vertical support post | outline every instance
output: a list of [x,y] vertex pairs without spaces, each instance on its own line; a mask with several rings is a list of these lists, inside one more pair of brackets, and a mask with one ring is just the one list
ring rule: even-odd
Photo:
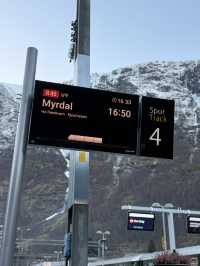
[[168,224],[169,236],[169,246],[170,250],[174,250],[176,249],[175,236],[174,223],[173,214],[174,213],[171,212],[167,213]]
[[166,227],[165,214],[166,213],[162,212],[162,216],[163,230],[163,241],[164,243],[163,244],[164,250],[167,250],[167,244],[166,231]]
[[79,85],[85,87],[90,87],[90,0],[77,0],[77,14],[78,30],[77,51],[76,55],[74,72],[76,85]]
[[[67,226],[69,227],[72,233],[72,242],[71,257],[69,261],[70,266],[88,266],[88,197],[89,175],[89,153],[81,151],[71,151],[70,156],[70,170],[69,193],[69,199],[68,208],[70,216],[69,217],[71,220],[71,226]],[[77,13],[78,31],[78,35],[76,49],[76,53],[74,73],[75,77],[75,85],[86,87],[90,87],[90,0],[77,0]]]
[[25,70],[23,86],[23,93],[21,102],[17,128],[15,142],[13,157],[10,180],[9,188],[4,226],[1,255],[0,260],[0,265],[5,266],[11,266],[13,261],[15,248],[16,234],[17,219],[19,210],[20,199],[22,191],[23,172],[25,163],[29,129],[30,119],[31,115],[32,101],[34,93],[35,75],[36,70],[37,54],[37,49],[33,47],[29,47],[27,51],[26,63]]
[[102,242],[102,257],[103,261],[105,257],[105,242],[106,240],[103,235]]
[[88,228],[88,205],[86,204],[74,204],[72,208],[72,244],[70,265],[75,266],[75,265],[80,266],[84,266],[88,265]]
[[98,240],[98,257],[101,257],[102,255],[101,248],[102,250],[101,244],[101,240]]

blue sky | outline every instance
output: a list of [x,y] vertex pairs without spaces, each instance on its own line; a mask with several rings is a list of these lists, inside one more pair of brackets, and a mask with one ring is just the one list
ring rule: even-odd
[[[159,60],[195,60],[200,59],[200,18],[199,14],[200,10],[200,0],[194,0],[91,0],[91,73],[98,72],[107,72],[117,68],[138,63]],[[26,50],[28,46],[34,46],[38,48],[39,52],[36,79],[59,82],[73,78],[73,64],[68,62],[67,57],[69,47],[70,31],[70,22],[74,17],[76,0],[36,0],[32,1],[22,0],[1,0],[0,3],[1,14],[0,19],[0,81],[18,84],[22,84],[23,80]]]

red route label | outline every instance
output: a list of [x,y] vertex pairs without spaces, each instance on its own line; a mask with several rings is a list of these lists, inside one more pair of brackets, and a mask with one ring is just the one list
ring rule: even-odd
[[58,90],[52,89],[43,89],[42,94],[42,96],[52,98],[59,98],[60,96],[60,92]]

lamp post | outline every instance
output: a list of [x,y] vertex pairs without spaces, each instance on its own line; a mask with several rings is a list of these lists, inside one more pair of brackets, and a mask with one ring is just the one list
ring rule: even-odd
[[17,239],[19,242],[18,247],[19,245],[19,248],[22,253],[24,252],[25,242],[24,243],[25,237],[25,232],[27,232],[31,231],[31,228],[30,228],[26,226],[22,227],[17,227],[17,231],[19,235],[17,238]]
[[105,235],[110,235],[110,231],[107,230],[103,232],[100,230],[99,230],[95,233],[98,234],[102,235],[101,242],[101,249],[102,253],[101,251],[102,255],[101,253],[103,260],[105,256],[105,242],[107,239],[106,240]]
[[[166,230],[166,225],[165,214],[166,213],[162,212],[162,220],[163,236],[163,249],[166,250],[167,250],[167,245]],[[155,202],[152,205],[152,207],[157,208],[162,208],[160,209],[168,208],[172,208],[174,207],[173,204],[169,203],[167,203],[164,205],[159,204],[161,203]]]
[[54,251],[54,253],[56,256],[56,261],[59,261],[62,253],[62,251]]
[[17,231],[19,232],[19,240],[22,240],[20,241],[24,240],[25,232],[30,232],[31,230],[32,229],[26,226],[22,226],[24,227],[17,227]]

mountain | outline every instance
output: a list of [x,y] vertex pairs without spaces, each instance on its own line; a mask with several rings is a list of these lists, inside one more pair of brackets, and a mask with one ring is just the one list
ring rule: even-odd
[[[111,255],[124,254],[130,252],[147,251],[149,243],[154,240],[157,249],[161,248],[161,237],[162,233],[161,220],[161,215],[156,215],[155,232],[145,232],[127,231],[127,213],[121,210],[121,206],[125,204],[144,206],[150,206],[154,202],[159,202],[163,205],[168,202],[173,203],[175,207],[198,210],[200,199],[199,189],[200,161],[199,129],[200,117],[200,61],[176,62],[156,62],[158,61],[126,67],[114,70],[110,73],[100,74],[92,74],[91,79],[91,87],[101,89],[175,100],[174,160],[122,155],[99,152],[90,152],[89,224],[89,236],[93,241],[98,239],[97,230],[108,230],[112,233],[108,238],[108,249],[107,254]],[[52,216],[63,208],[67,183],[69,154],[64,155],[58,149],[30,146],[28,151],[24,181],[24,190],[19,221],[19,225],[23,228],[28,225],[31,229],[28,236],[37,237],[56,238],[63,239],[66,222],[66,214],[61,214],[56,216]],[[8,186],[17,116],[19,105],[8,86],[0,84],[0,155],[0,210],[5,210],[6,193]],[[186,233],[185,225],[186,217],[178,214],[175,218],[177,247],[198,243],[198,236],[192,236]]]
[[2,151],[5,148],[10,146],[13,142],[13,136],[15,135],[17,118],[18,109],[18,105],[16,101],[15,100],[15,94],[13,89],[12,91],[12,87],[5,84],[0,84],[0,136],[1,134],[0,141],[0,147]]
[[[132,250],[144,250],[147,246],[150,239],[157,239],[156,248],[160,248],[161,228],[157,225],[161,223],[160,216],[156,215],[157,226],[154,233],[138,232],[131,232],[126,230],[127,216],[126,212],[120,210],[120,206],[124,204],[129,204],[143,206],[150,206],[154,202],[159,202],[163,205],[168,202],[173,203],[175,207],[186,209],[194,209],[198,210],[200,198],[197,187],[199,186],[199,130],[200,108],[200,62],[189,61],[191,62],[152,62],[114,70],[112,73],[100,75],[96,74],[93,78],[93,86],[97,88],[121,91],[134,94],[175,100],[175,123],[174,146],[174,160],[170,160],[142,157],[130,156],[120,156],[105,154],[105,161],[100,161],[101,154],[95,154],[95,167],[91,170],[92,182],[93,195],[96,197],[91,199],[93,206],[98,206],[99,211],[97,216],[95,211],[92,207],[91,215],[93,219],[91,224],[97,224],[96,227],[102,227],[110,230],[118,240],[118,247],[122,243],[126,242],[126,246],[132,246]],[[186,234],[186,217],[182,215],[178,215],[175,220],[176,224],[177,244],[179,246],[194,244],[197,238],[193,236]],[[106,173],[99,173],[102,167],[105,169]],[[105,217],[101,214],[106,212]]]

